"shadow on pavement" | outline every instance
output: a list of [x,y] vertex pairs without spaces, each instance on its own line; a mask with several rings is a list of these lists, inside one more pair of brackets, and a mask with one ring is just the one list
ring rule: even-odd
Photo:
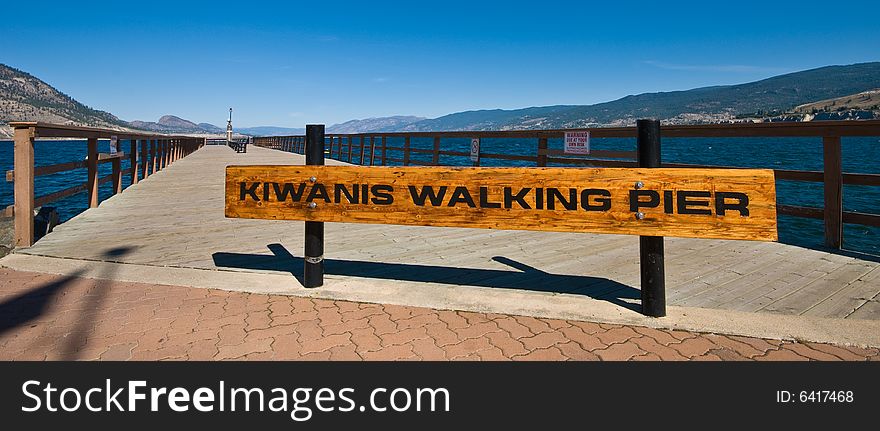
[[[85,312],[68,335],[62,347],[61,356],[61,360],[76,360],[78,357],[78,350],[87,343],[90,330],[94,325],[94,317],[97,315],[93,312]],[[92,292],[89,292],[85,309],[91,311],[99,310],[108,295],[113,274],[113,270],[111,269],[99,277]],[[133,247],[118,247],[106,251],[102,256],[111,261],[115,261],[111,258],[117,258],[125,255],[132,251]]]
[[[85,274],[83,269],[62,278],[33,288],[17,296],[8,299],[0,303],[0,335],[24,326],[35,320],[48,311],[49,304],[78,278]],[[84,310],[77,321],[66,335],[62,333],[46,336],[57,336],[65,338],[61,348],[60,360],[74,360],[78,357],[77,352],[88,340],[89,333],[95,322],[96,312],[105,300],[110,288],[110,283],[107,279],[112,278],[112,271],[100,275],[95,287],[84,294],[87,298]],[[108,250],[103,256],[109,258],[122,256],[133,250],[127,246]]]
[[[598,277],[552,274],[502,256],[497,256],[492,259],[510,267],[515,271],[505,270],[465,268],[426,265],[330,259],[324,259],[325,274],[379,279],[513,289],[548,292],[577,294],[608,301],[620,306],[635,310],[640,310],[639,304],[625,301],[640,298],[640,290],[611,280]],[[303,267],[303,258],[294,256],[280,244],[270,244],[266,246],[273,255],[217,252],[212,255],[216,267],[284,272],[290,273],[302,283]]]
[[17,328],[26,325],[46,312],[47,307],[51,300],[77,278],[82,275],[83,271],[79,271],[60,279],[44,284],[0,303],[0,335]]

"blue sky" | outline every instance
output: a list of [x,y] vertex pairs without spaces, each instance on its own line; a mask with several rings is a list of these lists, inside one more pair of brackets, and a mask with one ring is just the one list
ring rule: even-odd
[[357,118],[396,115],[438,116],[469,109],[515,108],[560,104],[592,104],[639,93],[748,82],[783,73],[823,66],[880,60],[880,3],[871,0],[831,7],[829,2],[698,2],[481,2],[473,0],[434,2],[262,2],[254,1],[222,2],[37,2],[18,1],[4,6],[4,21],[0,29],[0,61],[35,75],[87,105],[113,113],[126,120],[154,120],[165,113],[223,126],[229,105],[235,108],[236,126],[270,125],[300,127],[307,123],[331,124]]

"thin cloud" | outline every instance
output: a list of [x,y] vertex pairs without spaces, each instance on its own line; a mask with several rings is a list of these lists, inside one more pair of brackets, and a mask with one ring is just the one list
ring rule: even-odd
[[776,73],[789,71],[788,69],[779,67],[771,67],[752,65],[696,65],[678,64],[655,61],[644,61],[643,63],[662,69],[680,71],[720,72],[733,73]]
[[388,82],[389,80],[389,78],[385,77],[378,77],[373,79],[372,81],[375,83],[381,83]]

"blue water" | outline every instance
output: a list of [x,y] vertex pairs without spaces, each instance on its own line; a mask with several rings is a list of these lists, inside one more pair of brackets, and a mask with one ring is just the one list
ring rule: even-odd
[[[663,162],[822,171],[822,138],[669,138],[662,141]],[[846,138],[842,140],[844,172],[880,174],[880,137],[865,138]],[[779,216],[780,241],[810,247],[822,247],[824,231],[822,221],[797,217]],[[84,159],[86,155],[87,141],[37,141],[35,145],[35,164],[39,166]],[[777,181],[778,204],[807,206],[821,208],[823,204],[822,183],[783,181]],[[844,207],[846,211],[880,214],[880,187],[845,185],[844,190]],[[846,224],[844,228],[844,249],[880,255],[880,228]],[[482,139],[481,148],[482,153],[499,153],[533,156],[536,151],[536,139]],[[86,181],[86,168],[36,178],[35,188],[37,196],[66,188]],[[67,220],[86,209],[87,199],[85,192],[48,204],[58,208],[62,221]],[[633,139],[593,138],[590,147],[597,149],[633,151],[636,147]],[[0,140],[0,168],[3,172],[13,168],[13,142]],[[445,150],[469,152],[470,139],[442,139],[441,149]],[[0,182],[0,209],[13,203],[12,183]],[[482,166],[533,166],[531,162],[489,159],[481,159]],[[472,162],[465,156],[441,156],[440,164],[469,166]],[[433,149],[433,138],[412,138],[411,143],[412,148]],[[411,153],[411,160],[431,162],[431,154]],[[99,195],[102,200],[111,195],[111,183],[100,186]],[[403,138],[388,138],[387,146],[403,147]],[[99,176],[110,174],[110,163],[99,164]],[[562,139],[550,139],[549,148],[562,149]],[[354,141],[353,162],[359,162],[359,143]],[[99,141],[99,152],[109,152],[109,141]],[[389,150],[386,157],[403,159],[402,152]],[[122,185],[127,188],[131,177],[125,174]],[[128,169],[129,159],[122,159],[122,169]],[[124,142],[119,146],[127,151],[130,144]],[[376,157],[380,156],[378,139]],[[369,147],[366,158],[369,162]]]
[[[85,159],[87,154],[87,141],[36,141],[34,158],[35,166],[42,166],[68,162]],[[35,196],[40,196],[87,182],[87,168],[78,169],[42,176],[35,177]],[[82,192],[45,205],[54,207],[58,210],[61,221],[66,221],[88,208],[87,192]],[[5,179],[5,171],[13,169],[13,141],[0,141],[0,168]],[[0,208],[4,208],[13,203],[13,183],[3,181],[0,185]],[[99,186],[99,199],[104,200],[112,195],[112,182],[108,182]],[[108,162],[98,164],[99,178],[108,175],[112,172],[112,164]],[[98,140],[98,152],[109,153],[110,149],[109,140]],[[118,147],[128,155],[130,145],[128,141],[121,141]],[[130,160],[124,157],[121,161],[121,170],[129,169]],[[123,175],[123,187],[128,187],[132,181],[130,175]]]

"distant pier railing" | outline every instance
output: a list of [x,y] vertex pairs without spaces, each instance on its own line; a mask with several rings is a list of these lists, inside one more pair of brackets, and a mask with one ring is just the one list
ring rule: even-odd
[[242,138],[236,138],[229,140],[225,138],[210,138],[206,139],[205,144],[208,145],[223,145],[227,146],[232,149],[238,153],[246,153],[247,146],[250,142],[250,137],[246,137]]
[[[341,161],[368,166],[402,165],[437,166],[444,165],[442,156],[469,157],[470,152],[443,150],[442,139],[479,139],[504,138],[531,139],[535,142],[533,154],[520,154],[480,152],[473,166],[480,166],[484,160],[513,160],[528,163],[540,167],[550,164],[562,166],[611,167],[637,167],[635,145],[636,127],[599,128],[558,130],[486,131],[427,132],[385,132],[350,134],[325,134],[327,156]],[[823,149],[823,171],[774,169],[776,179],[781,180],[823,183],[824,208],[789,205],[777,205],[777,214],[823,220],[825,245],[839,250],[843,245],[843,223],[880,227],[880,214],[870,214],[843,210],[843,185],[880,186],[880,174],[843,172],[841,142],[842,137],[880,137],[880,120],[860,120],[856,121],[840,121],[724,124],[668,126],[662,126],[662,138],[750,138],[773,137],[822,137]],[[633,151],[592,150],[588,156],[567,155],[561,150],[548,148],[548,139],[563,139],[566,132],[589,131],[592,138],[633,138]],[[253,145],[300,154],[304,153],[305,137],[300,136],[253,137]],[[736,168],[728,166],[669,163],[663,163],[662,167],[701,168]],[[416,138],[433,140],[433,149],[414,148],[410,142]],[[403,139],[403,147],[387,145],[390,138]],[[430,155],[431,161],[413,159],[413,154]],[[403,156],[391,157],[389,152]]]
[[[6,180],[14,183],[14,204],[5,209],[5,214],[14,216],[15,241],[16,247],[25,247],[34,244],[34,208],[79,193],[88,192],[89,208],[97,207],[99,203],[98,189],[101,184],[112,182],[112,194],[121,193],[123,189],[122,175],[131,175],[131,185],[165,168],[175,161],[193,152],[205,144],[205,138],[137,133],[106,129],[61,125],[36,122],[11,122],[10,127],[14,128],[14,169],[6,172]],[[34,166],[34,141],[38,138],[79,138],[88,140],[87,159],[44,166]],[[88,178],[85,183],[74,185],[68,188],[41,196],[34,196],[35,177],[87,167]],[[115,137],[121,146],[116,154],[98,154],[98,139],[110,139]],[[98,164],[112,163],[112,174],[98,178]],[[124,157],[130,159],[130,168],[121,170],[121,161]],[[121,145],[123,140],[129,141],[129,153],[123,153]]]

